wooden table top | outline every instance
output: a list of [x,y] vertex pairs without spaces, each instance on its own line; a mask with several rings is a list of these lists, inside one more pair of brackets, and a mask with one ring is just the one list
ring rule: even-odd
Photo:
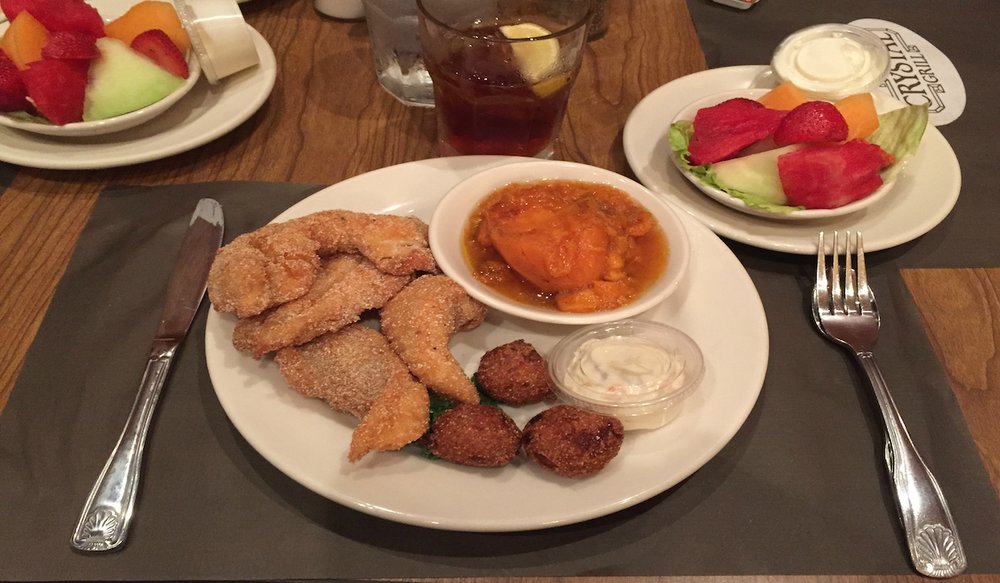
[[[123,168],[91,171],[53,171],[21,168],[0,199],[0,408],[6,403],[30,345],[98,195],[105,186],[119,184],[180,184],[226,180],[247,180],[329,184],[379,167],[436,156],[434,111],[401,106],[376,83],[365,23],[336,21],[316,14],[310,1],[273,0],[243,4],[248,22],[261,33],[277,54],[278,76],[274,91],[259,112],[231,133],[195,150],[158,161]],[[630,176],[622,145],[622,128],[631,109],[646,94],[668,81],[707,67],[684,0],[633,0],[616,4],[608,35],[587,45],[580,77],[573,91],[556,157],[601,166]],[[1000,368],[997,364],[997,338],[1000,334],[1000,267],[984,266],[980,268],[907,270],[902,274],[915,300],[935,350],[942,361],[995,489],[1000,490]],[[836,576],[824,580],[857,581],[875,578]],[[747,577],[740,580],[770,580],[776,577]],[[779,577],[782,581],[817,578]],[[996,580],[1000,577],[980,576],[971,579]],[[916,576],[890,578],[924,580]]]

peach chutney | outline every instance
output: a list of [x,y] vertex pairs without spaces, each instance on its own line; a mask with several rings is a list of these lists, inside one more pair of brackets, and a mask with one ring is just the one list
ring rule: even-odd
[[544,180],[510,184],[495,191],[477,206],[466,224],[462,239],[465,258],[477,279],[498,292],[518,302],[569,312],[593,312],[611,310],[630,303],[650,287],[663,273],[668,257],[668,242],[654,216],[625,192],[608,185],[566,180]]

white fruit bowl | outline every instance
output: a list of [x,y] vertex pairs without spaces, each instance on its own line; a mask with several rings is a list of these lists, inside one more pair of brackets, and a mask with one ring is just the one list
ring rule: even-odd
[[164,112],[185,96],[201,77],[201,67],[193,52],[187,58],[189,75],[184,84],[161,100],[138,110],[103,120],[76,122],[63,125],[55,125],[38,118],[18,117],[0,114],[0,125],[28,132],[61,137],[79,137],[96,136],[126,130],[147,122]]
[[[752,215],[775,220],[798,221],[829,218],[842,216],[863,210],[885,197],[892,188],[898,172],[893,173],[894,177],[866,197],[834,209],[804,209],[783,213],[759,209],[749,206],[742,200],[733,196],[722,190],[703,183],[696,175],[684,168],[676,152],[671,151],[671,159],[680,171],[694,186],[713,199],[733,209]],[[741,89],[718,94],[699,99],[682,109],[670,123],[674,123],[683,120],[693,120],[699,109],[716,105],[728,99],[742,97],[755,100],[767,93],[770,89]],[[880,114],[902,106],[889,96],[874,92],[876,108]]]

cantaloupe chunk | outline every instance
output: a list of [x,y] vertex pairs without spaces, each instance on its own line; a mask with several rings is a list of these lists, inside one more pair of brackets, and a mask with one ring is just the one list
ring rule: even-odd
[[878,127],[879,123],[878,116],[873,97],[870,93],[862,93],[849,96],[842,99],[834,104],[844,117],[848,125],[848,140],[868,138]]
[[19,70],[27,70],[28,64],[42,59],[42,48],[48,43],[50,34],[46,28],[27,11],[23,9],[11,23],[0,42],[0,47],[15,64]]
[[144,0],[131,7],[126,13],[105,25],[105,34],[110,37],[115,38],[129,45],[136,36],[148,30],[159,29],[163,31],[180,50],[186,56],[191,44],[172,3],[155,0]]
[[770,109],[788,111],[805,102],[808,100],[798,87],[788,81],[782,83],[758,99],[758,102]]

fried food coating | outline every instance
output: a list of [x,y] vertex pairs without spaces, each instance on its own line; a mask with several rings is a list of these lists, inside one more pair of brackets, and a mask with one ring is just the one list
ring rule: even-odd
[[414,380],[407,371],[399,371],[391,376],[385,386],[353,433],[348,456],[349,462],[356,462],[372,451],[392,451],[397,450],[416,440],[427,431],[429,420],[429,394],[425,387]]
[[360,213],[343,210],[330,210],[316,213],[281,223],[267,225],[255,231],[238,236],[219,251],[210,271],[207,290],[210,301],[217,310],[235,314],[241,318],[258,315],[273,307],[300,297],[308,292],[316,280],[321,258],[340,253],[358,253],[370,260],[378,269],[391,275],[409,275],[418,271],[437,272],[437,267],[427,243],[427,225],[417,217]]
[[263,354],[307,342],[325,333],[337,330],[348,324],[356,322],[365,310],[381,307],[410,281],[410,275],[397,276],[384,273],[364,257],[357,255],[337,255],[323,260],[319,277],[306,295],[283,304],[264,314],[240,320],[234,329],[233,344],[238,350],[252,353],[255,358],[260,358]]
[[483,322],[486,312],[485,306],[468,295],[460,285],[444,275],[425,275],[414,280],[388,302],[381,310],[381,329],[396,352],[416,377],[430,389],[451,400],[468,403],[479,403],[479,396],[473,384],[449,350],[450,337],[457,331],[473,329]]
[[422,441],[431,453],[441,458],[454,463],[478,467],[499,467],[507,464],[514,459],[520,448],[521,432],[514,421],[500,408],[486,405],[462,403],[440,414],[433,423],[430,430]]
[[565,477],[578,478],[590,476],[600,471],[618,454],[624,438],[624,429],[619,419],[567,405],[557,405],[538,414],[526,424],[523,431],[522,446],[528,458],[539,465]]
[[377,331],[360,324],[351,324],[338,331],[325,334],[303,345],[280,349],[275,356],[275,360],[286,383],[303,396],[322,399],[333,409],[362,419],[391,378],[402,371],[408,373],[408,369],[395,353],[384,336]]
[[517,340],[494,348],[484,354],[480,361],[476,377],[480,387],[487,395],[499,402],[516,406],[531,404],[554,398],[554,384],[549,374],[545,360],[541,357],[532,345],[522,340]]

